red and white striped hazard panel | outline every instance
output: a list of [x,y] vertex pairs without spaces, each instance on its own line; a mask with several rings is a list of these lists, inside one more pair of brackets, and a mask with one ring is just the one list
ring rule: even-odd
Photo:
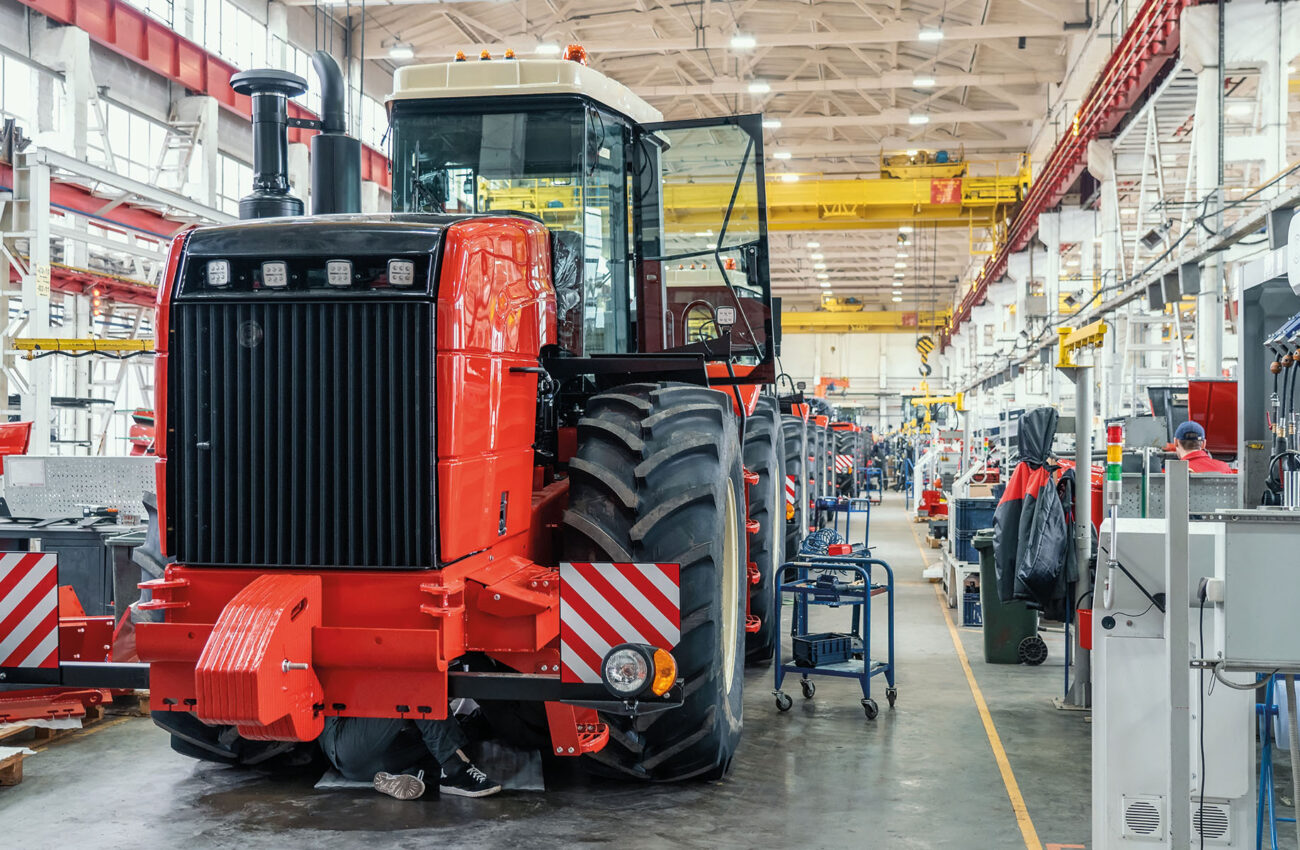
[[565,683],[601,683],[600,663],[611,648],[624,643],[638,643],[671,650],[680,640],[680,572],[678,564],[582,563],[560,564],[561,681]]
[[788,507],[795,507],[797,496],[796,475],[787,475],[785,485],[786,503]]
[[849,454],[837,454],[835,457],[835,467],[836,471],[841,473],[845,472],[849,472],[853,470],[853,457]]
[[57,556],[49,553],[10,553],[0,555],[0,667],[27,668],[58,668]]

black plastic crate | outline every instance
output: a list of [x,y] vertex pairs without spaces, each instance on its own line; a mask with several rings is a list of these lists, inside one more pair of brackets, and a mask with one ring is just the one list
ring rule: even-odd
[[837,633],[815,633],[792,637],[792,646],[795,665],[801,667],[815,667],[848,661],[852,652],[852,639],[850,635]]
[[965,593],[963,599],[963,625],[969,627],[982,626],[982,615],[981,598],[978,592]]

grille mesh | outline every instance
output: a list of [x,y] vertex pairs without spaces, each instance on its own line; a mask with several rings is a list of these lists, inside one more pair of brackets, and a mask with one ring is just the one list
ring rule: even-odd
[[173,308],[169,364],[168,523],[175,554],[183,563],[238,566],[427,568],[434,565],[433,514],[433,381],[432,304],[423,301],[239,302],[209,300],[177,303]]

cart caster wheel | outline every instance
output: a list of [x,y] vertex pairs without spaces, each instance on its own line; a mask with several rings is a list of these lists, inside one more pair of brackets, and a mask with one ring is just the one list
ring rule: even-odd
[[815,683],[808,680],[801,680],[801,686],[802,692],[805,699],[811,699],[814,695],[816,691]]
[[864,699],[861,702],[868,720],[875,720],[880,712],[877,704],[874,699]]
[[897,698],[897,688],[888,688],[886,691],[887,700],[890,708],[894,708]]
[[775,701],[777,709],[782,712],[788,711],[793,706],[793,701],[790,696],[782,692],[778,692],[775,697]]
[[1035,634],[1025,638],[1020,642],[1017,652],[1018,659],[1021,663],[1031,666],[1041,665],[1048,658],[1048,647],[1041,637]]

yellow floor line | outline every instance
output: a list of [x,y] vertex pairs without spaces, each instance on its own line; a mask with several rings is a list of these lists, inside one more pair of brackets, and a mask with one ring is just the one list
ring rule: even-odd
[[[934,589],[955,649],[975,702],[1027,850],[1042,850],[1042,845],[1027,809],[1025,802],[983,695],[974,675],[968,658],[942,592],[940,583],[935,583]],[[921,555],[923,565],[928,565],[929,561],[917,535],[914,524],[909,523],[916,546]]]

